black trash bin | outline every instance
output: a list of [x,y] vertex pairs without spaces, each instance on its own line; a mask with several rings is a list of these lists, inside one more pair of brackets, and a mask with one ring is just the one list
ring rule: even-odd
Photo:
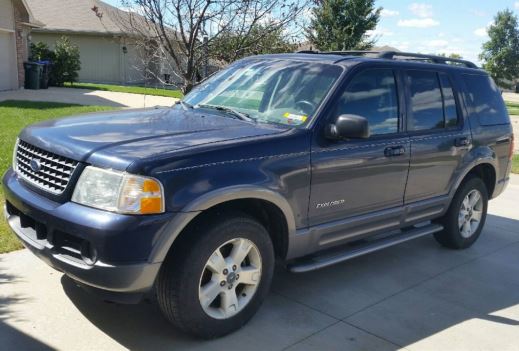
[[519,84],[516,84],[515,89],[515,93],[519,93]]
[[25,76],[25,80],[24,89],[40,89],[40,83],[43,70],[43,65],[35,62],[24,62]]
[[42,72],[40,82],[40,89],[48,89],[49,85],[50,74],[51,66],[51,62],[47,60],[35,62],[42,65]]

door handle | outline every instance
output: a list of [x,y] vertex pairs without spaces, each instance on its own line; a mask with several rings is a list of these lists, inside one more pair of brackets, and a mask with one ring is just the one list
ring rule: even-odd
[[385,148],[384,153],[385,156],[388,157],[400,156],[405,154],[405,150],[404,146],[393,146]]
[[471,145],[471,141],[469,137],[465,136],[464,137],[460,137],[455,139],[455,146],[458,147],[462,147]]

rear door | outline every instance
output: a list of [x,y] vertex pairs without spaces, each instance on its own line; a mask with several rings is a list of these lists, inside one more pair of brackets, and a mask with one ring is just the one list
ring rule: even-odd
[[460,98],[450,76],[444,72],[437,72],[433,70],[407,70],[404,74],[407,96],[407,130],[410,137],[411,149],[410,167],[404,200],[406,204],[447,194],[452,184],[461,170],[462,160],[471,145],[471,136],[468,124],[464,124],[459,102]]

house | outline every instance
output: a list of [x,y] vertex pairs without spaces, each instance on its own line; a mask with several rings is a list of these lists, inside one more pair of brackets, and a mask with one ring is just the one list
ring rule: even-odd
[[[153,74],[145,74],[146,71],[160,74],[160,64],[149,58],[145,48],[137,44],[134,34],[129,33],[129,12],[124,11],[97,0],[25,0],[36,19],[45,25],[41,27],[33,29],[31,34],[33,43],[44,42],[52,49],[56,41],[62,36],[67,36],[73,44],[77,45],[80,51],[81,69],[79,73],[79,82],[123,84],[142,84],[153,79]],[[139,16],[131,16],[133,20]]]
[[24,85],[24,75],[23,62],[27,60],[28,54],[28,42],[30,29],[41,25],[35,20],[26,4],[25,0],[0,0],[0,90],[8,90],[17,89]]

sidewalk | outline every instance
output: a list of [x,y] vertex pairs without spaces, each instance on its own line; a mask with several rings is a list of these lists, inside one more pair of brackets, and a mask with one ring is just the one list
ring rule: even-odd
[[0,101],[9,100],[45,101],[52,102],[71,103],[85,105],[90,105],[111,106],[125,108],[138,108],[160,106],[172,106],[177,99],[165,97],[125,93],[83,89],[51,87],[49,89],[39,90],[21,90],[0,92]]

